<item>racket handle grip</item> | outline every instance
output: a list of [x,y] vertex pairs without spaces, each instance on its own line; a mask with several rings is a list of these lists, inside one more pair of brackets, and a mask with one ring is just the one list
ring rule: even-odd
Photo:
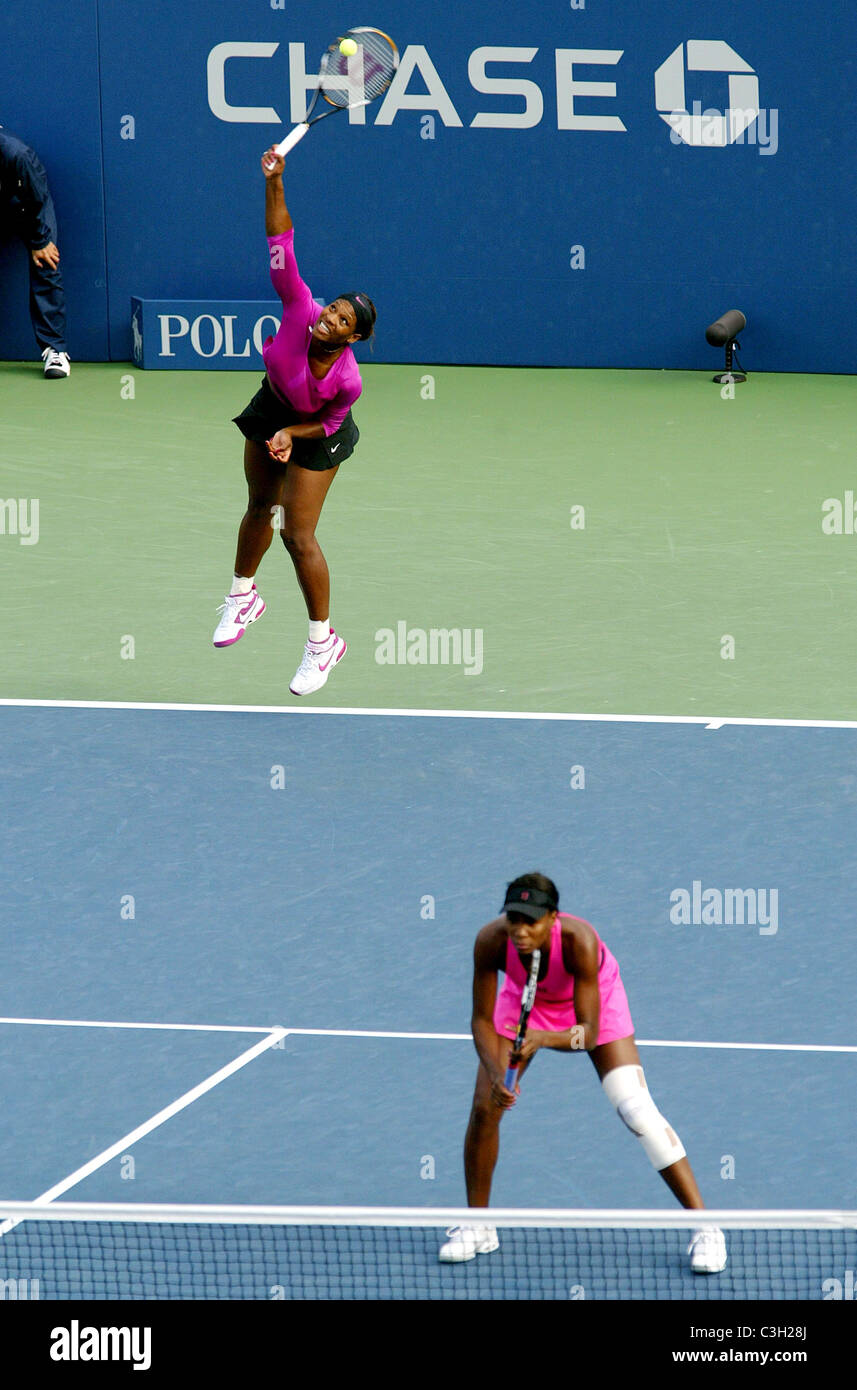
[[518,1070],[517,1066],[510,1066],[506,1072],[504,1084],[507,1090],[513,1091],[516,1082]]
[[306,123],[300,123],[294,127],[287,137],[274,147],[276,152],[279,156],[283,157],[305,136],[310,126]]

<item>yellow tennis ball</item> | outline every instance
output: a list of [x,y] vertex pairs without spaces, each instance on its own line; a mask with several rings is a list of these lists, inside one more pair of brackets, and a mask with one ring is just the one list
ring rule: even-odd
[[352,38],[346,38],[341,41],[339,46],[340,52],[343,56],[349,57],[353,56],[357,53],[358,47],[357,43]]

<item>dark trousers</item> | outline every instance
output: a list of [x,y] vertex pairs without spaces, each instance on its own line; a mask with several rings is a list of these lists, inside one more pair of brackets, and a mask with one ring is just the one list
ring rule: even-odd
[[[28,247],[29,275],[29,309],[34,332],[40,351],[49,348],[66,352],[66,305],[61,270],[35,265]],[[19,239],[27,241],[27,230],[21,210],[14,202],[0,207],[0,234],[5,239]],[[43,217],[50,230],[50,240],[57,244],[57,226],[53,205],[49,202],[43,209]]]

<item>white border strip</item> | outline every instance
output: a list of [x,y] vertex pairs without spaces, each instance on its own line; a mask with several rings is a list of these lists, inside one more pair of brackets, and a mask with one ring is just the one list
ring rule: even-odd
[[[323,1029],[276,1026],[207,1025],[203,1024],[52,1019],[19,1017],[0,1017],[0,1025],[10,1025],[175,1031],[218,1032],[276,1035],[276,1039],[295,1036],[335,1037],[427,1041],[443,1040],[472,1042],[472,1035],[468,1033],[341,1029]],[[830,1053],[857,1053],[857,1045],[835,1045],[687,1040],[656,1040],[636,1039],[639,1047]],[[261,1045],[263,1049],[271,1045],[269,1041]]]
[[[278,1028],[269,1031],[268,1036],[248,1049],[193,1088],[185,1093],[106,1149],[35,1199],[36,1203],[47,1204],[78,1183],[188,1106],[221,1082],[245,1066],[281,1039],[285,1032]],[[13,1220],[0,1223],[0,1237],[17,1223]]]
[[548,712],[453,710],[408,708],[281,706],[114,701],[12,699],[0,699],[0,707],[160,711],[179,712],[254,713],[277,715],[337,715],[382,717],[445,718],[577,722],[695,724],[714,730],[727,726],[788,727],[857,729],[857,721],[706,716],[685,716]]
[[857,1229],[857,1211],[766,1209],[643,1210],[627,1209],[438,1208],[155,1204],[131,1204],[66,1202],[52,1205],[0,1200],[0,1214],[8,1214],[14,1225],[23,1220],[100,1221],[184,1224],[371,1226],[436,1228],[465,1224],[484,1224],[488,1213],[493,1226],[569,1228],[613,1228],[634,1226],[650,1228],[692,1228],[710,1224],[737,1229]]

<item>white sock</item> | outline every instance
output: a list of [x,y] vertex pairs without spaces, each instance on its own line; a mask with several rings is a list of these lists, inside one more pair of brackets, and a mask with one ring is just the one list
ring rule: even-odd
[[232,582],[231,594],[238,594],[242,595],[251,593],[254,583],[254,579],[235,575]]
[[326,643],[330,638],[330,624],[329,619],[321,621],[309,620],[309,641],[314,644],[318,645]]

